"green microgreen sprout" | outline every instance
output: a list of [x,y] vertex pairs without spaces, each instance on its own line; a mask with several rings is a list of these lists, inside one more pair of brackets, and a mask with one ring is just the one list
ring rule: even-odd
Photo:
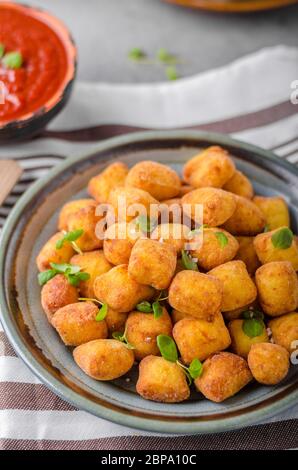
[[86,281],[90,278],[90,274],[86,272],[81,272],[81,267],[79,266],[69,264],[65,263],[65,264],[50,263],[51,269],[42,272],[38,274],[38,281],[41,286],[45,285],[48,281],[58,274],[63,274],[71,285],[76,286],[82,281]]
[[156,65],[161,64],[166,66],[165,71],[166,77],[170,80],[175,80],[179,78],[176,65],[183,62],[179,58],[171,53],[165,48],[160,48],[156,53],[155,58],[149,58],[145,51],[138,47],[133,47],[128,53],[128,57],[130,60],[139,64],[143,64]]
[[161,354],[163,358],[170,362],[176,363],[180,367],[181,367],[185,374],[187,378],[190,386],[192,381],[199,377],[202,373],[203,367],[201,362],[196,358],[192,361],[189,367],[186,366],[178,360],[178,352],[177,347],[174,341],[170,336],[164,335],[157,335],[157,344]]
[[290,248],[294,239],[294,236],[292,231],[287,227],[284,227],[279,229],[279,230],[272,234],[271,239],[273,246],[278,249],[286,249]]
[[59,240],[57,241],[56,245],[56,249],[58,249],[58,250],[62,248],[66,242],[71,243],[72,246],[77,253],[82,254],[82,250],[79,247],[76,242],[76,240],[82,236],[85,230],[79,229],[76,230],[68,232],[64,231],[63,232],[63,237]]
[[219,243],[221,248],[224,248],[228,243],[228,238],[225,233],[221,232],[215,232],[215,235]]
[[199,270],[197,264],[187,252],[188,251],[182,250],[181,252],[182,258],[182,262],[186,270],[200,271]]
[[134,47],[129,51],[128,56],[129,59],[138,62],[143,61],[147,56],[145,52],[140,48],[136,47]]
[[243,331],[248,337],[253,338],[261,335],[263,332],[265,328],[264,319],[264,314],[260,311],[255,309],[252,309],[242,312],[242,316],[244,320],[242,324],[242,329]]
[[160,291],[158,298],[152,303],[151,303],[147,301],[143,301],[137,304],[136,307],[137,310],[143,313],[152,313],[152,311],[154,315],[154,319],[157,319],[161,317],[163,313],[163,306],[159,303],[168,299],[168,295],[163,291]]
[[179,59],[174,55],[170,53],[169,52],[166,48],[161,48],[157,51],[156,55],[157,59],[161,62],[167,65],[176,65],[178,62],[179,64]]
[[104,320],[108,312],[108,305],[105,303],[103,303],[97,299],[93,298],[85,298],[81,297],[77,300],[82,301],[87,301],[99,304],[101,307],[98,311],[95,318],[97,320],[95,321],[100,321]]
[[126,336],[126,330],[122,333],[118,331],[112,333],[112,337],[117,340],[121,342],[129,349],[135,349],[134,346],[129,343]]
[[173,66],[168,66],[165,71],[166,75],[166,77],[169,79],[167,80],[173,81],[177,80],[179,77],[178,72],[176,66],[172,65]]

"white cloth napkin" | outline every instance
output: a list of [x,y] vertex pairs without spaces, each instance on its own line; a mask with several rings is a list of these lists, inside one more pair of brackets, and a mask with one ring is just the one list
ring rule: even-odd
[[[67,157],[96,149],[99,139],[138,128],[155,128],[164,129],[188,127],[201,128],[230,133],[237,138],[275,150],[277,154],[293,163],[298,163],[298,104],[291,104],[291,94],[295,95],[295,81],[298,77],[298,49],[281,46],[273,48],[267,48],[238,60],[227,66],[175,82],[137,85],[132,84],[76,83],[72,97],[68,105],[41,136],[29,142],[0,147],[0,158],[16,158],[25,170],[23,178],[0,209],[0,225],[4,223],[5,219],[14,203],[33,180],[46,174],[49,168]],[[9,345],[0,325],[0,448],[7,448],[11,445],[21,448],[85,448],[112,448],[113,438],[118,437],[118,448],[129,443],[123,436],[153,436],[149,433],[140,432],[108,422],[72,408],[46,390],[14,353]],[[298,418],[298,405],[279,416],[272,418],[270,422],[278,423],[283,420],[289,421]],[[241,442],[241,432],[237,440]]]

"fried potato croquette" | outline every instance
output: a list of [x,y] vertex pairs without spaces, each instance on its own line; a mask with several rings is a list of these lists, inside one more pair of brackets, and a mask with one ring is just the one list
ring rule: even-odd
[[233,214],[236,208],[235,195],[232,194],[220,189],[209,187],[197,189],[189,193],[182,197],[182,205],[189,204],[191,209],[189,211],[186,205],[183,208],[184,212],[192,218],[196,222],[201,223],[201,212],[197,206],[201,205],[203,212],[203,224],[206,224],[211,227],[216,227],[225,223]]
[[166,309],[164,307],[162,314],[159,318],[154,318],[153,313],[145,313],[134,311],[129,314],[126,324],[126,336],[128,343],[134,347],[133,351],[136,359],[139,361],[145,357],[151,355],[161,355],[157,344],[156,339],[158,335],[163,334],[168,336],[172,336],[172,324],[171,319]]
[[43,271],[51,269],[51,263],[55,263],[59,264],[68,263],[75,252],[71,244],[69,243],[64,243],[62,247],[58,250],[56,247],[57,242],[63,238],[64,236],[63,232],[58,232],[49,239],[42,248],[37,256],[36,263],[39,271]]
[[69,304],[76,303],[78,300],[78,292],[77,288],[71,285],[63,274],[58,274],[47,282],[42,288],[41,293],[41,303],[49,321],[51,321],[53,315],[56,311],[65,306]]
[[88,206],[79,210],[75,213],[69,215],[68,222],[67,231],[70,232],[81,229],[83,233],[76,241],[77,246],[83,251],[92,251],[101,248],[103,245],[103,240],[98,237],[96,228],[97,224],[103,217],[96,215],[96,208],[92,206]]
[[151,210],[153,213],[153,217],[158,216],[159,202],[147,192],[141,189],[133,187],[119,187],[111,191],[108,202],[114,208],[116,219],[117,217],[118,222],[128,222],[140,215],[144,215],[149,216]]
[[[287,261],[291,262],[295,271],[298,271],[298,243],[294,236],[294,238],[290,247],[288,248],[280,248],[274,246],[272,240],[272,236],[281,230],[281,228],[268,232],[260,234],[255,238],[254,242],[254,246],[258,257],[261,263],[264,264],[274,261]],[[283,230],[285,227],[282,227]]]
[[223,187],[223,189],[227,191],[246,198],[251,199],[253,198],[254,192],[253,187],[251,183],[247,177],[240,171],[236,170],[231,178],[227,181]]
[[196,188],[209,187],[222,188],[225,183],[232,177],[235,171],[235,166],[227,151],[218,146],[211,146],[192,158],[184,165],[183,176],[185,181]]
[[287,205],[282,197],[267,197],[255,196],[253,201],[260,209],[263,213],[266,220],[266,226],[268,230],[273,230],[285,226],[290,227],[290,220],[289,211]]
[[232,215],[228,220],[223,223],[223,228],[229,232],[234,235],[254,235],[258,234],[263,231],[266,222],[264,216],[259,207],[250,200],[244,197],[239,196],[235,195],[236,209]]
[[77,346],[92,340],[106,338],[108,334],[106,322],[104,321],[97,321],[96,316],[99,309],[93,302],[78,302],[76,303],[70,304],[56,311],[52,318],[51,322],[63,341],[68,346]]
[[107,167],[104,171],[90,180],[88,186],[88,192],[97,202],[102,203],[107,203],[111,191],[117,187],[124,186],[126,177],[128,173],[128,167],[124,163],[120,162],[115,162]]
[[110,308],[119,312],[131,312],[139,302],[145,300],[150,300],[154,294],[154,289],[148,285],[143,285],[137,282],[128,272],[128,265],[118,265],[107,272],[97,277],[94,282],[94,292],[97,299],[103,303],[107,303]]
[[176,250],[172,245],[154,240],[146,239],[139,239],[133,247],[129,261],[128,268],[129,275],[139,283],[150,285],[156,289],[161,290],[168,288],[172,278],[174,275],[177,261]]
[[252,376],[247,363],[243,358],[232,353],[226,352],[220,352],[210,357],[204,362],[202,375],[195,380],[195,384],[198,390],[208,399],[215,402],[221,402],[233,396],[252,380]]
[[135,187],[143,190],[152,195],[155,199],[160,200],[172,198],[179,195],[181,186],[180,178],[174,170],[167,166],[157,162],[151,161],[142,161],[133,166],[130,170],[125,181],[126,186]]
[[122,222],[109,226],[105,233],[105,237],[103,245],[104,254],[108,261],[114,265],[128,264],[132,249],[137,240],[136,236],[135,231],[131,225],[125,222]]
[[288,373],[290,364],[289,359],[289,354],[285,348],[276,344],[268,343],[260,343],[252,345],[252,346],[248,355],[248,364],[254,378],[260,383],[267,385],[274,385],[282,381]]
[[128,349],[124,344],[117,340],[111,339],[97,339],[99,340],[90,341],[75,348],[73,352],[74,359],[78,366],[89,376],[96,380],[103,381],[113,380],[122,376],[128,372],[132,368],[134,361],[134,355],[132,350]]
[[83,208],[91,206],[92,207],[96,207],[97,205],[96,201],[93,199],[80,199],[72,201],[71,201],[65,204],[62,208],[59,214],[58,227],[58,228],[61,232],[62,230],[66,231],[68,227],[68,219],[70,215],[74,214],[79,210]]
[[189,231],[190,233],[189,226],[175,223],[170,223],[168,224],[163,224],[159,225],[155,228],[151,234],[150,238],[171,245],[175,249],[178,256],[180,256],[183,249],[185,249],[185,246],[188,241]]
[[298,305],[298,282],[296,273],[290,262],[286,261],[276,261],[261,266],[256,272],[256,283],[258,291],[259,300],[262,308],[265,313],[270,316],[277,316],[294,311]]
[[243,261],[245,264],[249,274],[252,276],[254,275],[256,270],[260,267],[260,262],[257,255],[254,245],[254,237],[244,236],[239,236],[235,238],[239,244],[239,248],[237,253],[235,259]]
[[284,347],[290,353],[297,349],[298,345],[298,312],[292,312],[287,314],[269,321],[268,326],[270,328],[274,342],[279,345]]
[[185,400],[189,397],[190,393],[186,378],[186,376],[181,368],[175,363],[168,361],[162,357],[154,356],[147,356],[140,362],[139,369],[139,377],[136,386],[136,390],[143,398],[154,401],[169,403],[177,403]]
[[86,272],[90,275],[89,279],[85,281],[81,281],[79,287],[80,292],[83,297],[92,298],[94,297],[94,291],[93,287],[94,281],[96,277],[108,271],[113,267],[108,261],[104,255],[103,250],[93,250],[95,251],[86,252],[81,255],[77,254],[71,258],[70,263],[74,265],[80,266],[82,271]]
[[[219,228],[204,228],[203,232],[203,236],[199,238],[197,249],[192,249],[191,252],[192,257],[198,259],[198,265],[207,271],[217,266],[227,262],[233,259],[238,251],[239,245],[236,239],[230,234],[224,230]],[[195,245],[196,243],[196,236],[191,242]],[[203,243],[200,243],[201,239]]]
[[214,317],[212,322],[194,318],[185,318],[177,322],[173,329],[173,336],[180,352],[183,362],[188,365],[196,358],[202,361],[209,357],[212,354],[228,348],[231,342],[229,332],[225,325],[222,315],[219,311]]
[[169,302],[172,307],[177,310],[203,320],[212,321],[216,313],[220,310],[222,303],[223,287],[221,281],[212,276],[189,270],[184,270],[175,275],[169,289]]
[[251,337],[247,335],[243,330],[243,325],[244,319],[236,319],[231,321],[228,325],[228,327],[232,341],[231,350],[236,354],[242,357],[247,358],[249,352],[253,344],[260,343],[268,342],[269,340],[268,334],[266,328],[264,327],[262,332],[259,336]]
[[242,261],[234,260],[221,265],[208,272],[208,274],[220,281],[223,287],[223,299],[221,307],[221,311],[225,312],[239,308],[253,302],[257,296],[257,290],[255,285],[248,273],[245,265]]

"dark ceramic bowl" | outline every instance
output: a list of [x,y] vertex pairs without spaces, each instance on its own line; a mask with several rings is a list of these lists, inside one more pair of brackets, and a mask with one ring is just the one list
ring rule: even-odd
[[45,102],[43,106],[33,112],[25,114],[15,120],[11,121],[0,126],[0,144],[13,143],[17,141],[27,139],[41,132],[45,127],[62,109],[66,104],[70,96],[76,74],[77,62],[77,51],[73,39],[65,25],[59,20],[47,12],[43,10],[11,2],[1,2],[0,7],[10,8],[11,10],[26,14],[46,24],[58,37],[64,47],[67,59],[67,69],[64,78],[56,92]]
[[3,231],[0,259],[0,306],[2,324],[16,352],[42,381],[57,394],[77,407],[114,422],[150,431],[190,434],[218,432],[245,426],[261,421],[297,403],[298,395],[297,386],[298,366],[292,366],[287,378],[277,386],[267,387],[252,382],[238,394],[222,403],[212,403],[193,390],[190,399],[182,403],[172,404],[158,403],[146,400],[137,395],[135,389],[136,370],[130,371],[128,375],[112,382],[100,382],[87,377],[75,364],[70,350],[66,348],[54,330],[47,321],[41,306],[35,259],[42,245],[56,230],[59,210],[63,204],[73,198],[86,197],[86,186],[89,179],[115,160],[126,162],[130,166],[141,160],[153,160],[170,165],[180,173],[185,161],[206,146],[217,144],[229,150],[238,168],[252,180],[257,193],[265,195],[282,195],[287,199],[291,213],[293,231],[298,232],[298,169],[268,152],[257,147],[236,141],[226,136],[204,132],[181,131],[177,132],[152,132],[128,135],[103,142],[94,153],[67,160],[28,190],[18,203],[9,217]]

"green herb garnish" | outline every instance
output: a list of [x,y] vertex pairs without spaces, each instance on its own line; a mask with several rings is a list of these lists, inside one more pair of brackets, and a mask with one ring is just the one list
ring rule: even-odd
[[98,312],[95,318],[97,322],[104,320],[108,312],[108,306],[105,302],[98,311]]
[[228,243],[228,239],[226,235],[222,232],[215,232],[215,235],[219,243],[221,248],[224,248]]
[[39,273],[38,276],[38,281],[40,286],[42,286],[44,285],[50,280],[57,274],[56,270],[52,270],[47,270]]
[[140,302],[136,307],[137,310],[143,313],[152,313],[152,311],[154,315],[154,319],[158,319],[163,313],[163,309],[161,303],[160,305],[160,301],[167,299],[165,298],[161,299],[157,299],[155,302],[151,303],[147,301]]
[[165,64],[172,65],[177,64],[178,62],[178,60],[176,56],[172,54],[171,54],[164,48],[160,48],[157,52],[156,56],[159,61]]
[[95,321],[100,321],[104,320],[108,312],[108,305],[105,303],[103,303],[97,299],[91,298],[83,298],[81,297],[77,300],[82,301],[86,301],[96,303],[100,305],[101,305],[101,307],[98,311],[95,318],[97,320]]
[[194,358],[189,367],[186,366],[179,361],[175,362],[183,369],[183,371],[187,377],[189,384],[190,385],[191,385],[192,381],[199,377],[202,373],[203,372],[203,368],[202,363],[198,360],[200,359]]
[[185,250],[182,250],[182,262],[186,270],[190,270],[199,271],[197,264]]
[[261,335],[263,332],[265,328],[264,320],[264,316],[263,312],[254,309],[250,309],[243,312],[242,311],[242,316],[244,320],[242,325],[242,329],[243,331],[248,337],[253,338]]
[[128,54],[129,59],[133,60],[134,61],[141,61],[146,58],[146,54],[142,49],[135,47],[130,50]]
[[191,363],[189,367],[188,367],[181,363],[178,359],[178,351],[176,345],[174,341],[170,336],[164,335],[157,335],[157,344],[161,354],[163,358],[171,362],[175,363],[182,368],[187,377],[190,385],[193,380],[200,376],[202,373],[202,365],[199,359],[195,358]]
[[66,264],[49,263],[52,269],[42,272],[38,274],[38,280],[40,285],[42,286],[48,282],[51,279],[58,274],[63,274],[71,285],[76,286],[80,283],[79,282],[88,280],[91,275],[85,272],[81,272],[81,267],[79,266],[69,264],[65,263]]
[[157,299],[152,305],[154,315],[154,319],[157,319],[161,317],[163,313],[163,309],[161,305]]
[[173,81],[179,79],[177,70],[175,66],[170,66],[166,68],[165,73],[166,71],[166,76],[168,79],[169,80]]
[[135,220],[135,222],[136,224],[143,233],[150,233],[156,228],[158,221],[155,219],[150,219],[148,216],[144,215],[139,215]]
[[249,319],[245,319],[243,322],[242,327],[243,332],[249,337],[252,338],[259,336],[263,333],[265,326],[263,321],[253,318]]
[[189,372],[191,376],[194,380],[200,376],[201,376],[202,372],[203,372],[203,368],[202,363],[198,360],[200,359],[194,358],[189,367]]
[[158,335],[157,338],[157,344],[161,354],[163,358],[169,361],[174,363],[178,361],[178,353],[176,345],[174,341],[170,336],[164,335]]
[[65,241],[71,243],[75,251],[79,253],[79,254],[83,254],[81,250],[78,246],[76,242],[76,240],[82,236],[85,230],[79,229],[69,232],[64,232],[63,231],[64,235],[61,239],[57,241],[56,245],[56,249],[61,249],[64,245]]
[[146,301],[143,301],[136,305],[136,309],[141,312],[146,313],[151,313],[152,311],[152,306],[150,302]]
[[17,51],[13,51],[15,52],[10,52],[5,54],[2,59],[2,63],[6,68],[13,69],[18,69],[22,66],[23,62],[23,59],[21,53]]
[[270,227],[269,224],[266,224],[264,228],[263,232],[266,233],[270,231]]
[[5,48],[4,44],[2,43],[0,43],[0,59],[4,56]]
[[271,236],[271,240],[274,247],[278,249],[287,249],[291,247],[294,237],[293,233],[289,228],[285,227],[280,229]]
[[113,338],[121,342],[129,349],[135,349],[133,345],[132,345],[127,341],[126,334],[126,329],[122,335],[122,333],[118,331],[119,332],[113,332],[112,335]]

